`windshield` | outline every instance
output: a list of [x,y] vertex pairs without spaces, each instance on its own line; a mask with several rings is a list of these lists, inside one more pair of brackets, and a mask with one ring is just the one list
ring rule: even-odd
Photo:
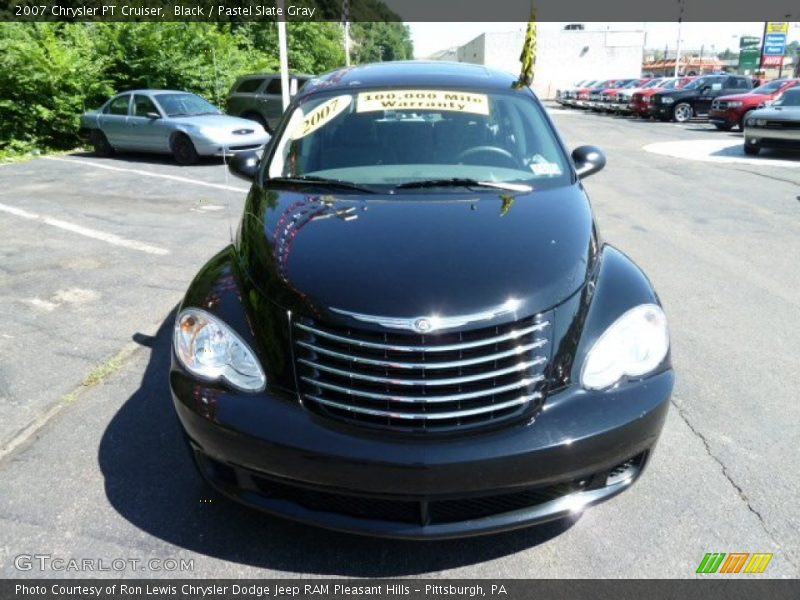
[[770,94],[779,90],[779,89],[788,82],[785,80],[775,80],[758,87],[751,91],[755,94]]
[[705,85],[711,85],[714,83],[718,83],[721,81],[717,78],[711,77],[702,77],[692,81],[682,89],[697,89]]
[[520,91],[482,93],[453,89],[417,89],[378,89],[311,96],[295,108],[282,131],[267,169],[270,178],[322,178],[348,184],[397,186],[414,182],[449,179],[501,183],[525,183],[537,188],[568,184],[570,168],[540,105],[527,93]]
[[643,89],[647,89],[655,87],[658,87],[660,84],[664,83],[663,80],[658,79],[654,79],[647,82],[640,87]]
[[191,116],[211,114],[215,115],[222,114],[220,110],[213,105],[197,95],[188,93],[164,93],[155,95],[157,101],[160,105],[165,114],[169,117],[182,116]]
[[800,87],[795,87],[784,92],[771,106],[774,107],[780,106],[785,107],[800,107]]

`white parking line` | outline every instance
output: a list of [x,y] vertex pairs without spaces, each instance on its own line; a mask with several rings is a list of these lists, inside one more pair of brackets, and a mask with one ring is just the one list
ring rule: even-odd
[[179,176],[157,173],[136,169],[131,169],[101,164],[95,162],[83,160],[47,156],[43,159],[55,161],[80,164],[102,169],[121,172],[126,172],[148,177],[159,178],[219,189],[247,193],[249,189],[227,185],[211,183],[189,178]]
[[50,217],[37,214],[4,204],[0,203],[0,211],[27,219],[37,221],[81,235],[108,243],[114,245],[157,255],[165,255],[170,253],[167,249],[120,237],[114,234],[108,233],[85,227]]

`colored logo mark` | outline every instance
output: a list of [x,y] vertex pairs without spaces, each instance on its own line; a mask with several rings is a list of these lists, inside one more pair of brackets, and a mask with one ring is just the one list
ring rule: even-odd
[[774,555],[770,553],[706,553],[696,571],[697,573],[706,574],[712,574],[716,573],[727,574],[734,574],[745,573],[750,574],[763,573]]

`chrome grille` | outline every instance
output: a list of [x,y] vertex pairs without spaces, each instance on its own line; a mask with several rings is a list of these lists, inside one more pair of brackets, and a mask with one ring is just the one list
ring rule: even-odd
[[368,426],[409,431],[443,431],[487,426],[525,415],[541,406],[544,396],[545,371],[550,357],[551,320],[548,315],[538,315],[514,323],[468,331],[427,334],[388,332],[383,333],[357,328],[337,327],[308,320],[294,322],[296,368],[302,399],[307,407],[327,416]]

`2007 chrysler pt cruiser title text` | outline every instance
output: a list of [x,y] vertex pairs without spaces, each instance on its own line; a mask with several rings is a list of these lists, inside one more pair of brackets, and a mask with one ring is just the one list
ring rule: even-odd
[[232,172],[253,182],[235,241],[202,267],[187,291],[175,323],[170,381],[174,404],[199,471],[216,489],[236,500],[277,515],[335,529],[384,536],[428,539],[488,533],[565,517],[627,489],[643,472],[662,429],[674,380],[666,318],[649,280],[627,256],[600,239],[581,179],[604,167],[604,153],[588,145],[569,154],[535,95],[508,75],[474,65],[415,62],[357,66],[311,79],[292,102],[263,155],[239,154],[231,161]]

